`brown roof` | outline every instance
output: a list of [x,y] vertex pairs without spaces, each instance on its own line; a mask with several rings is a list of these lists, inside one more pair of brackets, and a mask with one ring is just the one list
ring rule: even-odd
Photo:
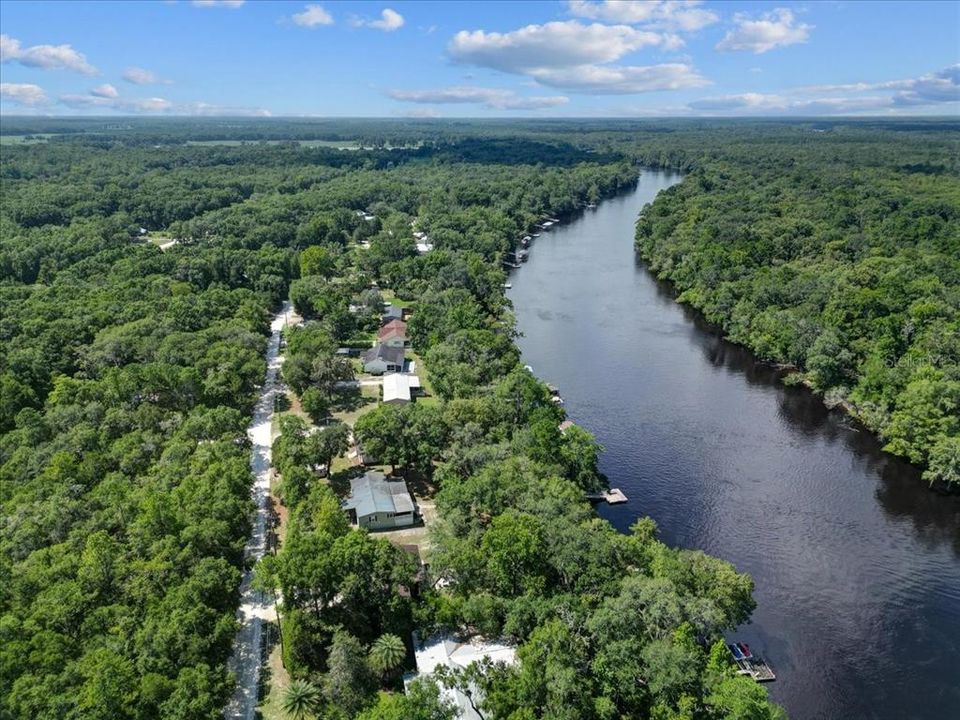
[[378,339],[383,340],[398,336],[406,337],[407,324],[404,321],[395,319],[384,325],[378,332]]

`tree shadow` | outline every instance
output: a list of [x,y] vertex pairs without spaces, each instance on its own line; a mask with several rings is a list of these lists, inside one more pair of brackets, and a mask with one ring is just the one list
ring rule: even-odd
[[342,389],[335,393],[332,399],[330,407],[332,412],[351,412],[359,409],[368,404],[375,402],[374,398],[363,396],[361,387],[352,387],[354,388]]

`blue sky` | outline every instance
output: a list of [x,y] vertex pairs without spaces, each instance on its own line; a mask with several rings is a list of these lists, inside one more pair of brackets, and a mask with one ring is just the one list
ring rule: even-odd
[[291,2],[240,0],[70,2],[4,0],[0,5],[0,112],[7,114],[92,115],[118,114],[430,117],[808,115],[958,114],[960,105],[960,2],[603,2],[590,0],[521,2]]

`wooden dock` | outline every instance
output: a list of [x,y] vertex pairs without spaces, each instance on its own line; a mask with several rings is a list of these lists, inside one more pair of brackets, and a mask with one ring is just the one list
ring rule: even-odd
[[593,502],[606,502],[612,505],[625,503],[629,500],[619,488],[611,488],[610,490],[603,492],[586,494],[587,499]]
[[750,677],[757,682],[771,682],[776,680],[776,675],[770,667],[761,656],[752,653],[744,643],[732,643],[727,646],[737,667],[738,674]]

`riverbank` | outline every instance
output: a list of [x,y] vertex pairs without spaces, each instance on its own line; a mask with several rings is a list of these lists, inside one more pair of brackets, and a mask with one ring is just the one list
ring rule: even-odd
[[[877,440],[805,388],[784,385],[781,369],[759,361],[744,347],[725,341],[691,305],[677,303],[674,294],[636,261],[632,240],[637,212],[662,189],[674,183],[677,175],[648,171],[633,194],[611,200],[541,238],[525,266],[511,276],[511,292],[523,358],[539,376],[561,388],[569,418],[594,433],[604,448],[599,469],[630,498],[627,504],[597,510],[623,532],[639,517],[652,516],[668,544],[698,549],[732,562],[755,579],[757,607],[750,622],[735,634],[774,666],[779,680],[768,688],[794,719],[905,716],[938,719],[960,706],[960,696],[945,670],[960,651],[960,568],[960,503],[927,491],[915,468],[882,451]],[[918,691],[931,700],[919,713],[912,699]],[[904,656],[931,658],[922,666],[901,662]]]

